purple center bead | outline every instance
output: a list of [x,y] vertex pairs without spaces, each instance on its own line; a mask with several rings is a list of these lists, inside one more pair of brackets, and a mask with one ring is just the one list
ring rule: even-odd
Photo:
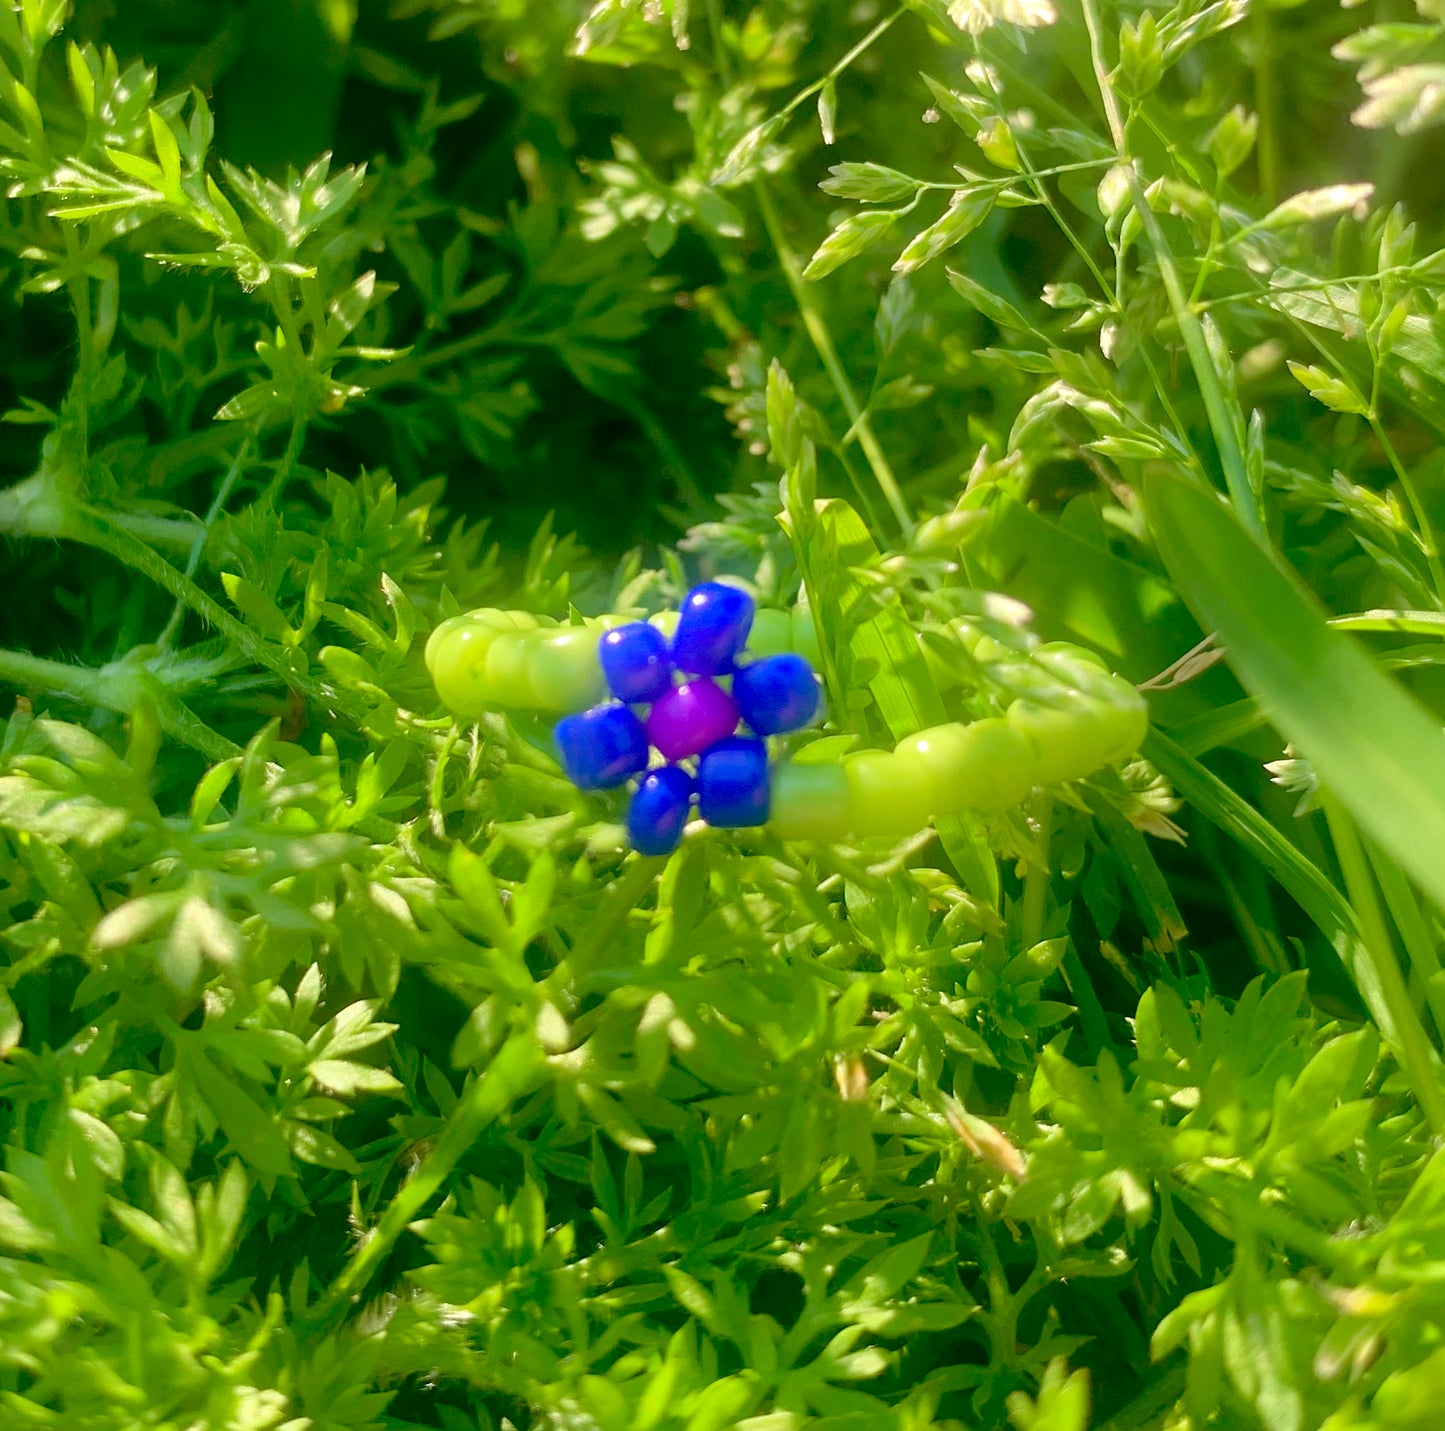
[[689,682],[672,688],[655,701],[646,720],[648,741],[669,761],[675,761],[701,753],[720,740],[733,734],[739,722],[738,708],[732,697],[710,680],[703,679]]

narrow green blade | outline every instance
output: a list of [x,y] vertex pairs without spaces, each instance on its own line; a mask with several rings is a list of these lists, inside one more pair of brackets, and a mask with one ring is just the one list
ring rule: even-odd
[[1350,637],[1329,627],[1324,611],[1299,582],[1273,561],[1214,496],[1179,476],[1155,475],[1145,485],[1145,509],[1165,563],[1185,599],[1206,628],[1218,632],[1236,675],[1277,727],[1313,763],[1320,776],[1353,816],[1443,910],[1445,906],[1445,735],[1424,707],[1375,665]]

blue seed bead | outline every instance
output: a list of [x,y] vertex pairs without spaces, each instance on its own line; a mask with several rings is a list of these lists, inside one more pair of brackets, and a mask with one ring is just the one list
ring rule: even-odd
[[555,726],[555,736],[564,770],[573,783],[583,790],[613,789],[647,768],[649,753],[645,731],[635,715],[624,704],[598,706],[581,713],[565,717]]
[[734,673],[732,693],[744,721],[757,735],[773,735],[797,730],[807,725],[817,713],[820,702],[819,687],[812,668],[805,658],[793,652],[767,656],[740,668]]
[[746,644],[754,613],[754,603],[749,595],[737,588],[714,581],[695,586],[684,599],[672,643],[673,659],[680,669],[690,674],[716,676],[729,673]]
[[645,622],[634,622],[610,629],[604,633],[599,644],[600,663],[612,694],[620,701],[631,704],[653,702],[671,688],[673,667],[667,638],[662,631]]
[[760,739],[733,736],[723,739],[708,749],[701,757],[697,778],[699,813],[708,824],[721,828],[740,828],[763,825],[768,819],[770,799],[770,779],[766,747]]
[[693,791],[693,779],[680,766],[670,765],[649,771],[643,778],[632,798],[627,815],[627,828],[631,844],[640,854],[654,856],[669,854],[677,848],[689,813]]

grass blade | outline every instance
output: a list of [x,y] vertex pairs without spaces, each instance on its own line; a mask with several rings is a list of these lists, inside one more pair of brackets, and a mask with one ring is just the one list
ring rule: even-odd
[[1220,634],[1232,668],[1280,732],[1305,755],[1350,814],[1443,910],[1445,901],[1445,737],[1430,714],[1344,634],[1329,628],[1325,614],[1294,578],[1280,568],[1213,496],[1184,479],[1156,474],[1145,486],[1145,508],[1166,565],[1201,623]]
[[1375,1016],[1387,1038],[1392,1036],[1390,1017],[1379,989],[1370,984],[1369,971],[1358,967],[1360,936],[1353,910],[1338,889],[1269,821],[1223,781],[1157,729],[1150,732],[1143,749],[1144,755],[1168,778],[1180,795],[1221,831],[1244,848],[1287,891],[1325,937],[1350,972],[1371,1014]]

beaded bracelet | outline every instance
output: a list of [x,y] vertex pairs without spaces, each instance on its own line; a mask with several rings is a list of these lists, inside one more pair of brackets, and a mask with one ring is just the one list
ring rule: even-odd
[[632,845],[643,854],[666,854],[677,847],[694,801],[704,822],[724,829],[766,825],[782,838],[824,840],[913,834],[932,819],[966,811],[992,812],[1020,803],[1033,788],[1081,778],[1135,753],[1147,730],[1147,706],[1138,691],[1083,649],[1058,643],[1014,651],[984,636],[974,639],[974,653],[1012,700],[1002,716],[940,725],[904,738],[893,751],[859,751],[831,761],[785,760],[770,764],[765,739],[803,728],[815,719],[821,706],[814,633],[806,609],[758,612],[745,591],[710,581],[689,591],[679,611],[641,622],[602,618],[563,628],[526,613],[484,609],[444,621],[427,640],[426,662],[442,702],[460,717],[475,718],[490,709],[524,709],[560,715],[554,734],[564,772],[583,790],[611,789],[636,781],[626,820]]

